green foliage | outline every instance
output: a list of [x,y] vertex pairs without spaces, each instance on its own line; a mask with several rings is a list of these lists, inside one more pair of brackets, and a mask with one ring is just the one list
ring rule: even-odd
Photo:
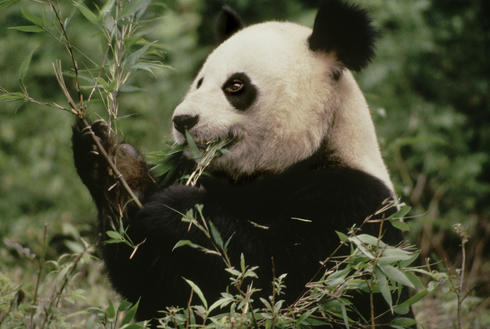
[[[443,273],[429,269],[407,270],[411,265],[389,263],[397,257],[410,258],[397,249],[387,248],[373,268],[376,249],[366,236],[339,233],[342,242],[351,245],[356,254],[350,271],[347,263],[324,278],[336,283],[370,267],[377,293],[382,294],[388,307],[403,313],[412,302],[428,294],[418,305],[418,317],[429,327],[448,327],[459,321],[477,328],[489,326],[488,308],[482,298],[488,295],[489,260],[487,251],[490,186],[489,94],[488,89],[489,62],[485,51],[490,43],[485,8],[477,2],[430,0],[401,1],[374,0],[365,3],[382,33],[377,44],[377,58],[358,78],[372,109],[385,157],[399,194],[413,206],[412,219],[389,218],[391,225],[404,230],[421,249],[422,258],[431,257]],[[91,200],[74,171],[70,146],[72,117],[45,107],[68,103],[52,71],[52,63],[60,58],[68,90],[75,96],[73,63],[65,47],[66,39],[46,1],[0,0],[0,88],[0,219],[2,277],[0,281],[0,319],[7,328],[21,326],[38,305],[32,301],[39,265],[29,255],[57,262],[58,266],[49,262],[50,276],[41,272],[40,294],[49,304],[50,283],[67,278],[81,287],[67,286],[61,295],[62,310],[53,309],[52,328],[75,323],[83,317],[80,327],[92,328],[98,320],[83,313],[79,298],[75,309],[64,296],[83,294],[87,305],[104,305],[111,297],[107,282],[92,284],[93,276],[100,282],[100,262],[90,259],[83,263],[83,278],[92,283],[85,285],[69,274],[74,255],[60,257],[60,252],[83,250],[79,235],[94,239],[95,212]],[[161,1],[134,1],[118,14],[124,24],[135,27],[133,37],[124,41],[125,54],[118,53],[116,42],[105,56],[113,25],[111,21],[117,0],[56,1],[78,62],[80,86],[84,107],[95,117],[106,117],[133,143],[142,147],[143,151],[163,150],[168,140],[171,111],[185,92],[196,71],[211,48],[213,19],[222,1],[175,0]],[[212,320],[215,327],[223,327],[227,320],[261,321],[271,328],[284,319],[297,327],[318,324],[313,316],[323,309],[316,306],[301,313],[282,313],[280,294],[286,291],[278,279],[278,301],[263,300],[253,319],[241,317],[244,307],[250,309],[243,296],[225,293],[219,301],[208,301],[213,311],[229,306],[229,312]],[[312,26],[315,1],[281,0],[228,0],[229,4],[242,14],[246,22],[285,18]],[[414,273],[427,274],[428,286],[405,303],[397,304],[392,288],[410,283],[421,290],[421,285]],[[203,309],[181,310],[169,308],[163,319],[169,319],[172,327],[196,320]],[[156,170],[170,178],[164,185],[181,177],[182,172],[169,173],[178,154],[177,149],[170,158],[157,153]],[[341,298],[328,305],[332,317],[345,324],[350,304]],[[460,221],[468,229],[467,260],[463,262],[459,236],[451,228]],[[227,246],[209,223],[208,230],[216,245],[214,252],[222,254]],[[247,271],[251,276],[254,270],[243,261],[239,271],[231,273],[238,284]],[[121,227],[113,230],[113,240],[128,241],[136,251],[138,246],[126,238]],[[50,227],[50,242],[42,237],[44,222]],[[401,317],[392,325],[404,326],[410,321]],[[193,213],[194,224],[204,225],[198,213]],[[461,278],[466,264],[477,264]],[[113,319],[110,309],[103,306],[107,319]],[[35,105],[32,100],[42,99],[44,103]],[[357,287],[354,280],[345,289]],[[190,241],[180,244],[197,247]],[[107,320],[108,328],[115,324]]]
[[[281,297],[288,291],[283,281],[287,274],[282,274],[272,280],[273,294],[266,299],[256,296],[259,290],[253,288],[253,280],[257,278],[256,267],[247,265],[243,253],[239,264],[232,264],[228,255],[228,247],[230,239],[225,243],[213,223],[203,218],[203,205],[197,205],[182,216],[182,221],[195,227],[202,232],[211,243],[211,248],[196,244],[187,240],[178,242],[174,248],[189,247],[197,249],[208,255],[214,255],[221,258],[230,277],[230,287],[215,301],[210,305],[200,289],[193,281],[183,278],[191,288],[191,292],[187,308],[167,307],[159,321],[164,328],[183,328],[189,326],[197,326],[203,328],[275,328],[299,328],[330,324],[344,325],[350,328],[356,328],[369,325],[372,319],[366,319],[362,322],[353,321],[350,315],[358,313],[352,301],[352,296],[358,293],[371,294],[381,294],[387,303],[388,310],[382,311],[380,305],[370,305],[375,311],[373,318],[384,312],[393,312],[401,315],[396,317],[390,325],[395,328],[406,328],[415,324],[415,320],[404,316],[412,305],[421,300],[428,292],[415,273],[422,273],[432,280],[437,276],[437,272],[422,271],[419,267],[411,265],[418,257],[418,253],[410,247],[401,246],[395,247],[385,243],[378,237],[359,233],[359,228],[353,228],[348,235],[340,233],[340,243],[350,248],[350,255],[340,256],[334,253],[322,263],[322,275],[320,280],[306,283],[306,293],[291,305],[286,305]],[[412,297],[402,301],[400,294],[403,286],[418,290]],[[394,217],[407,213],[407,207],[402,207]],[[200,303],[193,300],[194,293],[198,296]],[[259,298],[260,303],[253,302]]]
[[[115,313],[112,300],[118,298],[101,288],[108,284],[107,280],[100,270],[102,266],[101,261],[92,256],[94,248],[82,239],[69,243],[71,251],[51,260],[46,259],[49,235],[46,229],[43,238],[44,246],[40,253],[36,254],[19,244],[11,241],[7,243],[9,247],[16,252],[16,256],[2,252],[2,258],[5,263],[10,259],[15,259],[15,266],[11,266],[0,274],[0,327],[5,328],[37,328],[41,329],[50,328],[144,328],[144,323],[134,323],[133,319],[138,304],[133,305],[123,300]],[[102,311],[102,305],[106,304],[109,299],[106,311]],[[124,312],[124,317],[118,316]]]

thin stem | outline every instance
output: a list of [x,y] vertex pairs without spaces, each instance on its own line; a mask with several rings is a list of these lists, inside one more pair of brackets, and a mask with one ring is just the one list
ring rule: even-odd
[[49,4],[55,15],[57,19],[65,39],[65,45],[72,61],[73,66],[75,74],[75,87],[79,97],[79,107],[81,111],[84,111],[84,103],[83,94],[81,91],[79,81],[79,70],[77,61],[74,55],[72,46],[66,30],[62,20],[56,8],[51,0],[49,0]]

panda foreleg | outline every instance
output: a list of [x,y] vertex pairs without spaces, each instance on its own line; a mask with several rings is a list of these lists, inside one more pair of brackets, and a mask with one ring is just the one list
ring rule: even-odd
[[143,200],[156,186],[143,157],[131,144],[118,143],[116,136],[111,133],[109,128],[103,120],[97,120],[87,127],[82,120],[78,120],[73,129],[72,142],[75,166],[80,177],[88,189],[98,208],[101,232],[103,233],[121,220],[125,221],[137,208],[131,197],[120,182],[120,178],[108,164],[108,160],[103,156],[94,139],[96,138],[107,154],[110,161],[114,163],[122,177],[127,183],[138,199]]

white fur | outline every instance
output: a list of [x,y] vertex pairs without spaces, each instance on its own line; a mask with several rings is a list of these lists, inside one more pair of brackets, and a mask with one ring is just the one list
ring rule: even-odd
[[[227,171],[233,177],[263,171],[281,172],[293,164],[310,156],[326,141],[326,146],[346,164],[376,176],[392,189],[392,184],[380,154],[374,128],[366,102],[350,72],[346,70],[338,82],[333,80],[330,75],[333,70],[341,67],[332,54],[310,51],[307,41],[312,29],[295,24],[283,22],[266,22],[243,29],[224,42],[210,54],[185,98],[175,110],[174,115],[199,115],[199,123],[189,131],[196,141],[203,142],[232,135],[238,139],[229,152],[212,163],[213,168]],[[228,102],[221,88],[225,81],[233,74],[239,72],[246,73],[258,90],[257,99],[247,111],[238,111]],[[174,129],[173,135],[176,142],[182,144],[186,141],[183,135]],[[201,88],[196,89],[196,81],[203,78]]]

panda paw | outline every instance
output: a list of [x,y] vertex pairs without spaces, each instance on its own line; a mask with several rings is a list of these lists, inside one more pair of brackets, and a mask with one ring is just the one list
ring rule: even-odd
[[[153,189],[155,184],[143,156],[132,145],[125,143],[118,143],[116,136],[112,134],[110,128],[104,120],[97,120],[87,126],[85,121],[78,120],[73,129],[72,141],[74,161],[77,171],[83,182],[88,188],[95,200],[105,205],[110,204],[124,204],[127,200],[127,194],[118,182],[121,175],[138,198],[144,198],[149,191]],[[118,169],[115,173],[109,161]]]
[[82,180],[92,193],[92,188],[97,185],[106,180],[109,175],[107,161],[101,153],[100,147],[102,147],[109,156],[113,153],[114,146],[116,143],[115,138],[111,136],[108,125],[102,120],[98,120],[87,126],[85,123],[87,121],[78,120],[73,127],[72,143],[75,166]]

